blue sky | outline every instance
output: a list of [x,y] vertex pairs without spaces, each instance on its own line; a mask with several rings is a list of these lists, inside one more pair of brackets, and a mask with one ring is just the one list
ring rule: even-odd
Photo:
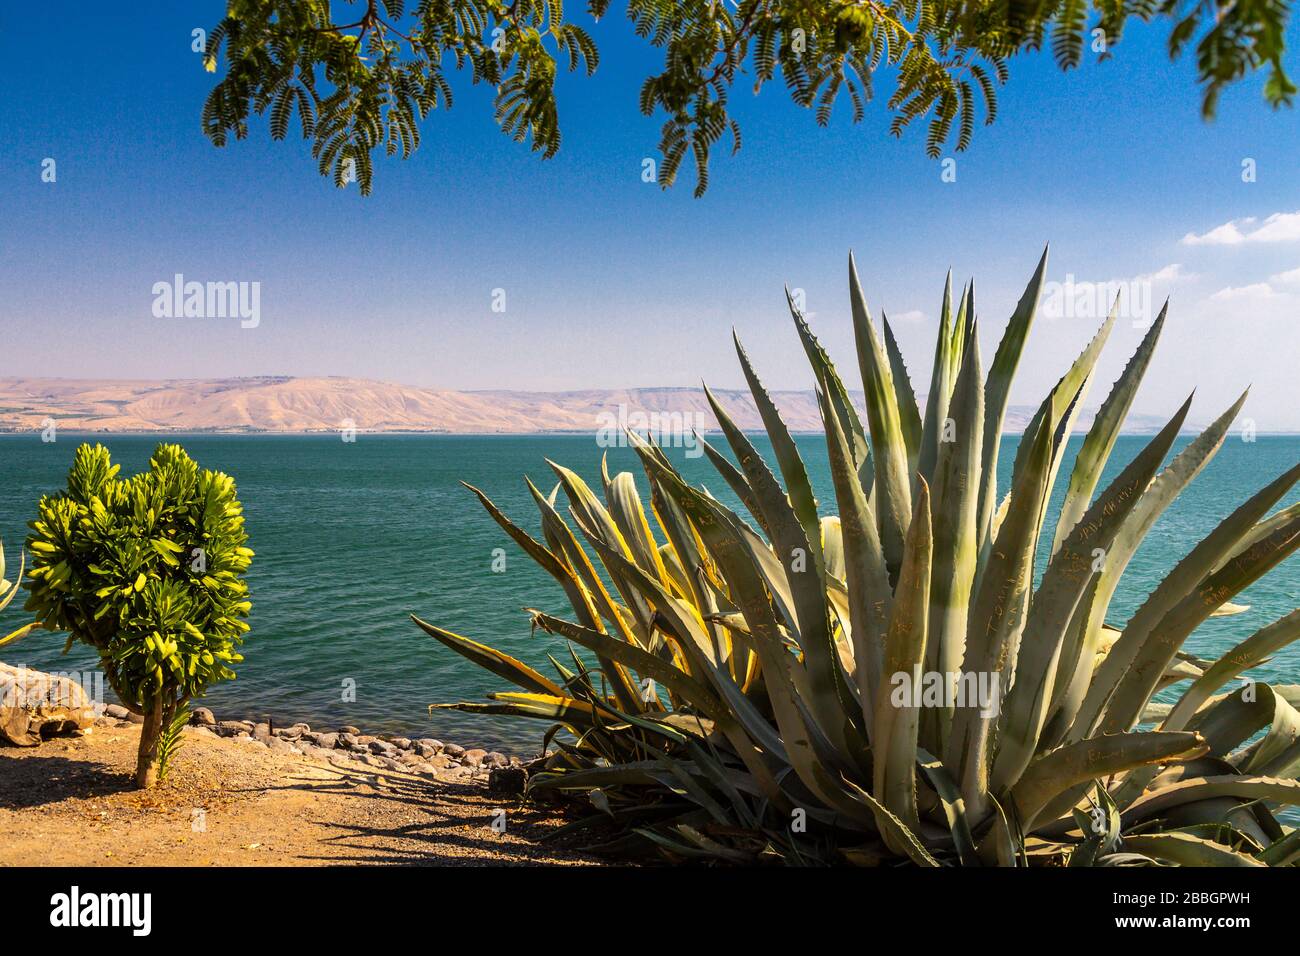
[[[491,121],[490,92],[458,81],[455,109],[431,114],[412,160],[379,160],[371,198],[321,180],[302,140],[273,143],[262,126],[248,140],[217,150],[199,133],[199,112],[212,80],[190,48],[190,30],[217,22],[221,3],[137,3],[128,18],[102,5],[56,2],[4,14],[0,34],[6,98],[0,131],[1,375],[161,378],[265,374],[352,375],[444,388],[569,388],[742,383],[729,340],[735,325],[770,388],[810,385],[784,305],[782,284],[803,289],[814,326],[847,372],[852,366],[845,260],[853,248],[871,304],[893,315],[916,380],[927,370],[944,272],[974,276],[987,356],[1045,242],[1052,244],[1049,280],[1099,282],[1147,277],[1156,299],[1172,295],[1170,323],[1135,410],[1167,414],[1199,385],[1193,419],[1206,422],[1253,382],[1248,412],[1262,431],[1300,429],[1294,367],[1300,354],[1300,123],[1294,110],[1269,110],[1255,78],[1226,92],[1216,122],[1202,123],[1192,60],[1169,63],[1163,51],[1168,25],[1130,28],[1112,61],[1061,74],[1045,56],[1014,59],[996,125],[980,129],[949,184],[923,152],[923,129],[891,139],[882,95],[857,126],[841,110],[828,130],[790,103],[779,80],[754,98],[742,82],[732,98],[746,138],[739,156],[716,155],[707,197],[693,200],[689,178],[667,193],[641,181],[641,162],[655,153],[660,120],[637,113],[637,88],[659,61],[619,14],[592,28],[603,55],[595,77],[564,77],[559,96],[565,139],[559,156],[546,163],[502,135]],[[261,322],[255,330],[221,319],[156,319],[152,285],[180,273],[191,279],[261,282]],[[1052,385],[1098,322],[1079,308],[1036,326],[1013,400],[1034,402]],[[1127,320],[1115,330],[1091,403],[1099,401],[1142,334]],[[40,181],[44,158],[57,161],[57,183]],[[506,312],[490,309],[497,288],[506,290]],[[1256,182],[1241,181],[1245,159],[1255,160]]]

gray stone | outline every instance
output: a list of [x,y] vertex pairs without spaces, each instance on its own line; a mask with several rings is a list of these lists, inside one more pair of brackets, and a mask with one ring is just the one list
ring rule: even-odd
[[344,731],[339,733],[336,742],[336,746],[340,748],[350,749],[355,747],[360,743],[359,738],[354,733]]
[[482,761],[487,766],[496,768],[509,766],[509,762],[505,755],[498,752],[488,752]]
[[462,763],[473,767],[477,767],[481,765],[487,755],[487,751],[477,748],[465,752],[462,757]]
[[458,758],[462,756],[466,753],[465,749],[455,744],[445,744],[442,751],[449,756]]
[[415,741],[414,745],[418,752],[423,756],[428,757],[441,752],[444,746],[442,742],[438,740],[430,738],[424,738],[419,740]]
[[412,746],[412,742],[409,738],[401,737],[395,737],[390,740],[393,745],[402,750],[409,750]]
[[361,732],[359,728],[349,725],[344,725],[339,728],[338,732],[341,734],[349,734],[355,736],[361,735]]
[[309,740],[318,747],[329,750],[333,749],[337,746],[340,735],[336,733],[313,733],[303,735],[304,739]]
[[251,732],[253,737],[260,740],[264,740],[272,736],[269,723],[262,722],[254,725]]
[[203,707],[196,707],[191,711],[190,724],[199,726],[210,727],[216,725],[217,722],[213,713],[209,708]]
[[398,748],[390,742],[377,739],[369,741],[369,747],[372,752],[378,755],[391,755],[395,753]]
[[128,709],[118,704],[108,704],[104,709],[104,714],[109,717],[119,720],[127,720],[130,713]]

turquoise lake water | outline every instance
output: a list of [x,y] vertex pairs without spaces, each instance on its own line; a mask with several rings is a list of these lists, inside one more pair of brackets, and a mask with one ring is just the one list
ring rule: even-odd
[[[526,474],[547,491],[553,483],[546,457],[575,469],[597,488],[601,453],[592,436],[360,436],[351,444],[335,436],[187,436],[178,439],[201,464],[235,476],[255,557],[251,572],[252,626],[237,680],[214,688],[206,702],[222,717],[273,715],[282,725],[299,719],[318,726],[356,725],[370,731],[415,734],[526,753],[536,751],[545,723],[426,709],[433,702],[480,699],[506,685],[425,636],[407,619],[410,613],[507,651],[550,673],[546,653],[568,658],[558,638],[529,634],[525,605],[565,614],[568,605],[556,584],[517,550],[458,481],[477,484],[526,529],[537,532],[536,512],[521,477]],[[1175,562],[1250,494],[1300,459],[1300,437],[1261,437],[1251,444],[1231,437],[1214,461],[1159,521],[1129,568],[1111,611],[1111,622],[1123,622]],[[33,435],[0,436],[0,530],[12,578],[36,499],[60,487],[80,437],[62,434],[51,444]],[[1235,600],[1252,606],[1246,614],[1208,621],[1188,640],[1188,651],[1214,656],[1300,604],[1300,560],[1292,558]],[[63,636],[40,632],[3,652],[6,662],[48,669],[93,668],[94,654],[81,646],[62,657]],[[156,437],[100,437],[127,474],[145,468]],[[802,435],[798,440],[823,506],[833,501],[822,438]],[[724,500],[735,501],[707,461],[675,448],[669,452],[688,477]],[[1300,683],[1300,650],[1293,645],[1256,672],[1260,678]],[[1128,435],[1119,441],[1107,473],[1112,477],[1148,440]],[[646,484],[630,449],[609,449],[611,471],[633,470],[643,491]],[[22,624],[21,597],[0,618],[0,634]],[[1016,438],[1007,438],[1000,459],[1001,489],[1005,489]],[[495,548],[506,549],[505,573],[492,572]],[[355,681],[356,701],[344,703],[344,683]],[[1063,491],[1070,466],[1068,461],[1057,484]]]

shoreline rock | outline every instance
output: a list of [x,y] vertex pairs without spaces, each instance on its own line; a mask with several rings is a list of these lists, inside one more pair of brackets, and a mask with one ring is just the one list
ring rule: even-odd
[[[502,786],[489,780],[489,785],[498,792],[522,792],[522,784],[514,778],[525,773],[526,761],[519,757],[481,748],[467,748],[431,737],[414,739],[400,735],[375,735],[363,733],[354,725],[342,725],[335,730],[319,730],[302,721],[280,728],[271,720],[258,721],[219,719],[208,708],[195,708],[188,731],[215,737],[223,737],[266,747],[274,751],[334,760],[348,760],[378,769],[430,776],[450,771],[471,777],[491,777],[499,772],[510,771],[515,774]],[[106,712],[103,721],[121,726],[129,722]]]
[[[430,737],[414,739],[403,735],[366,734],[352,724],[322,731],[302,721],[279,727],[272,717],[254,720],[220,719],[208,707],[192,707],[187,733],[227,739],[280,752],[336,761],[351,761],[379,769],[433,777],[441,773],[479,779],[510,770],[525,775],[525,759],[481,748],[467,748]],[[0,696],[0,745],[8,742],[21,746],[37,746],[50,737],[87,734],[95,727],[124,727],[144,722],[142,717],[119,704],[96,705],[76,682],[45,673],[2,666],[12,673],[6,685],[10,688],[9,699]]]

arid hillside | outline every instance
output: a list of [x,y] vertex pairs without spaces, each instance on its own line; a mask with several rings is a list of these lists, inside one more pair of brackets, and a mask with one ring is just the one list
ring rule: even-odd
[[[0,432],[39,430],[52,420],[59,429],[93,432],[173,432],[284,433],[329,432],[351,427],[364,432],[417,432],[476,434],[589,433],[605,427],[714,429],[714,420],[702,388],[652,388],[555,392],[443,390],[344,377],[256,377],[248,378],[163,380],[88,380],[49,378],[0,378]],[[777,391],[772,394],[792,431],[820,431],[815,397],[811,391]],[[716,395],[743,428],[758,429],[762,425],[747,391],[719,390]],[[1012,406],[1006,419],[1007,431],[1021,432],[1034,409]],[[1162,424],[1153,417],[1134,415],[1128,424],[1131,431],[1150,431]],[[1081,428],[1091,421],[1091,412],[1080,415]]]

